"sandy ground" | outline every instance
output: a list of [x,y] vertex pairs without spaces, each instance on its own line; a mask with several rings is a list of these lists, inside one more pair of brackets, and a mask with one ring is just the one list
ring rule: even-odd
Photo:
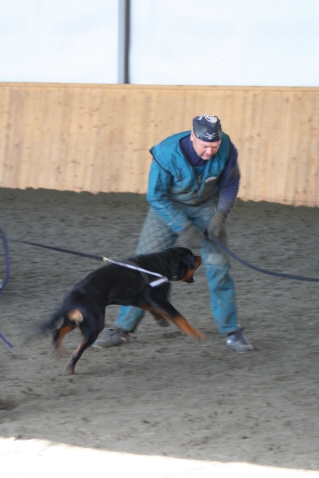
[[[0,224],[9,239],[11,266],[11,280],[0,296],[0,331],[13,345],[12,350],[0,340],[0,459],[7,476],[48,476],[61,472],[86,476],[91,472],[107,476],[184,477],[224,476],[243,472],[247,476],[319,476],[318,361],[319,348],[318,283],[282,279],[258,273],[234,261],[232,272],[236,283],[240,322],[257,350],[246,354],[237,354],[227,349],[211,315],[204,269],[199,267],[196,284],[175,283],[173,287],[173,303],[207,338],[207,342],[200,345],[183,336],[172,326],[168,329],[159,328],[150,316],[146,316],[130,345],[107,350],[91,348],[81,358],[74,376],[59,375],[80,338],[76,331],[64,339],[64,357],[54,356],[49,337],[33,338],[34,327],[49,316],[72,286],[87,273],[102,264],[89,259],[12,242],[19,239],[120,259],[133,254],[147,208],[145,197],[133,194],[98,194],[63,192],[44,190],[18,190],[0,189]],[[286,273],[319,277],[319,209],[238,201],[228,221],[231,250],[257,266]],[[112,306],[106,310],[106,326],[112,326],[118,310]],[[5,274],[2,254],[0,264],[0,279]]]

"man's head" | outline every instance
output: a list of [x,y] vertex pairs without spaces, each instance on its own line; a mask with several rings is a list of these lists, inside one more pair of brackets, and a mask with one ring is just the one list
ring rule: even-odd
[[219,148],[221,142],[222,134],[222,129],[220,121],[217,116],[209,116],[205,115],[203,116],[196,116],[193,120],[193,128],[190,138],[193,144],[193,148],[198,156],[205,160],[209,160],[212,156],[216,154]]

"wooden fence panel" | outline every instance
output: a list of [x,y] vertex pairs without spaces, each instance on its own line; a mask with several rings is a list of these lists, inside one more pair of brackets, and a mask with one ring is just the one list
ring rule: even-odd
[[223,128],[230,136],[238,148],[242,177],[239,197],[244,200],[258,201],[262,200],[286,204],[319,206],[319,163],[318,159],[319,141],[319,88],[145,86],[141,85],[108,85],[9,83],[1,83],[0,88],[0,186],[11,188],[46,188],[60,190],[99,192],[128,192],[145,193],[151,160],[149,148],[167,136],[191,128],[191,119],[198,114],[217,114],[221,119]]

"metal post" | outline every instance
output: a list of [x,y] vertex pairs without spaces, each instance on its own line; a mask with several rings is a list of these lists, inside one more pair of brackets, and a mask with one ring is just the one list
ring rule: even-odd
[[119,0],[119,25],[118,42],[119,46],[118,61],[118,83],[129,84],[129,57],[130,35],[130,0]]

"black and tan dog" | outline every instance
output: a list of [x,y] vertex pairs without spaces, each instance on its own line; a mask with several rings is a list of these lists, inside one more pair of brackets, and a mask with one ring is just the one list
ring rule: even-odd
[[[94,343],[105,324],[105,307],[112,304],[136,306],[151,313],[155,319],[163,318],[173,323],[184,333],[199,340],[204,340],[204,335],[190,325],[186,319],[173,307],[168,298],[171,285],[169,281],[182,281],[190,283],[194,282],[194,273],[201,263],[201,256],[195,256],[190,249],[182,247],[174,247],[161,252],[134,256],[121,263],[111,263],[92,272],[75,286],[66,297],[61,306],[49,321],[42,326],[42,332],[53,332],[53,340],[55,347],[59,352],[64,335],[78,327],[82,334],[82,340],[78,347],[73,353],[65,368],[65,373],[73,374],[77,363],[85,350]],[[62,325],[56,329],[58,322],[63,319]]]

